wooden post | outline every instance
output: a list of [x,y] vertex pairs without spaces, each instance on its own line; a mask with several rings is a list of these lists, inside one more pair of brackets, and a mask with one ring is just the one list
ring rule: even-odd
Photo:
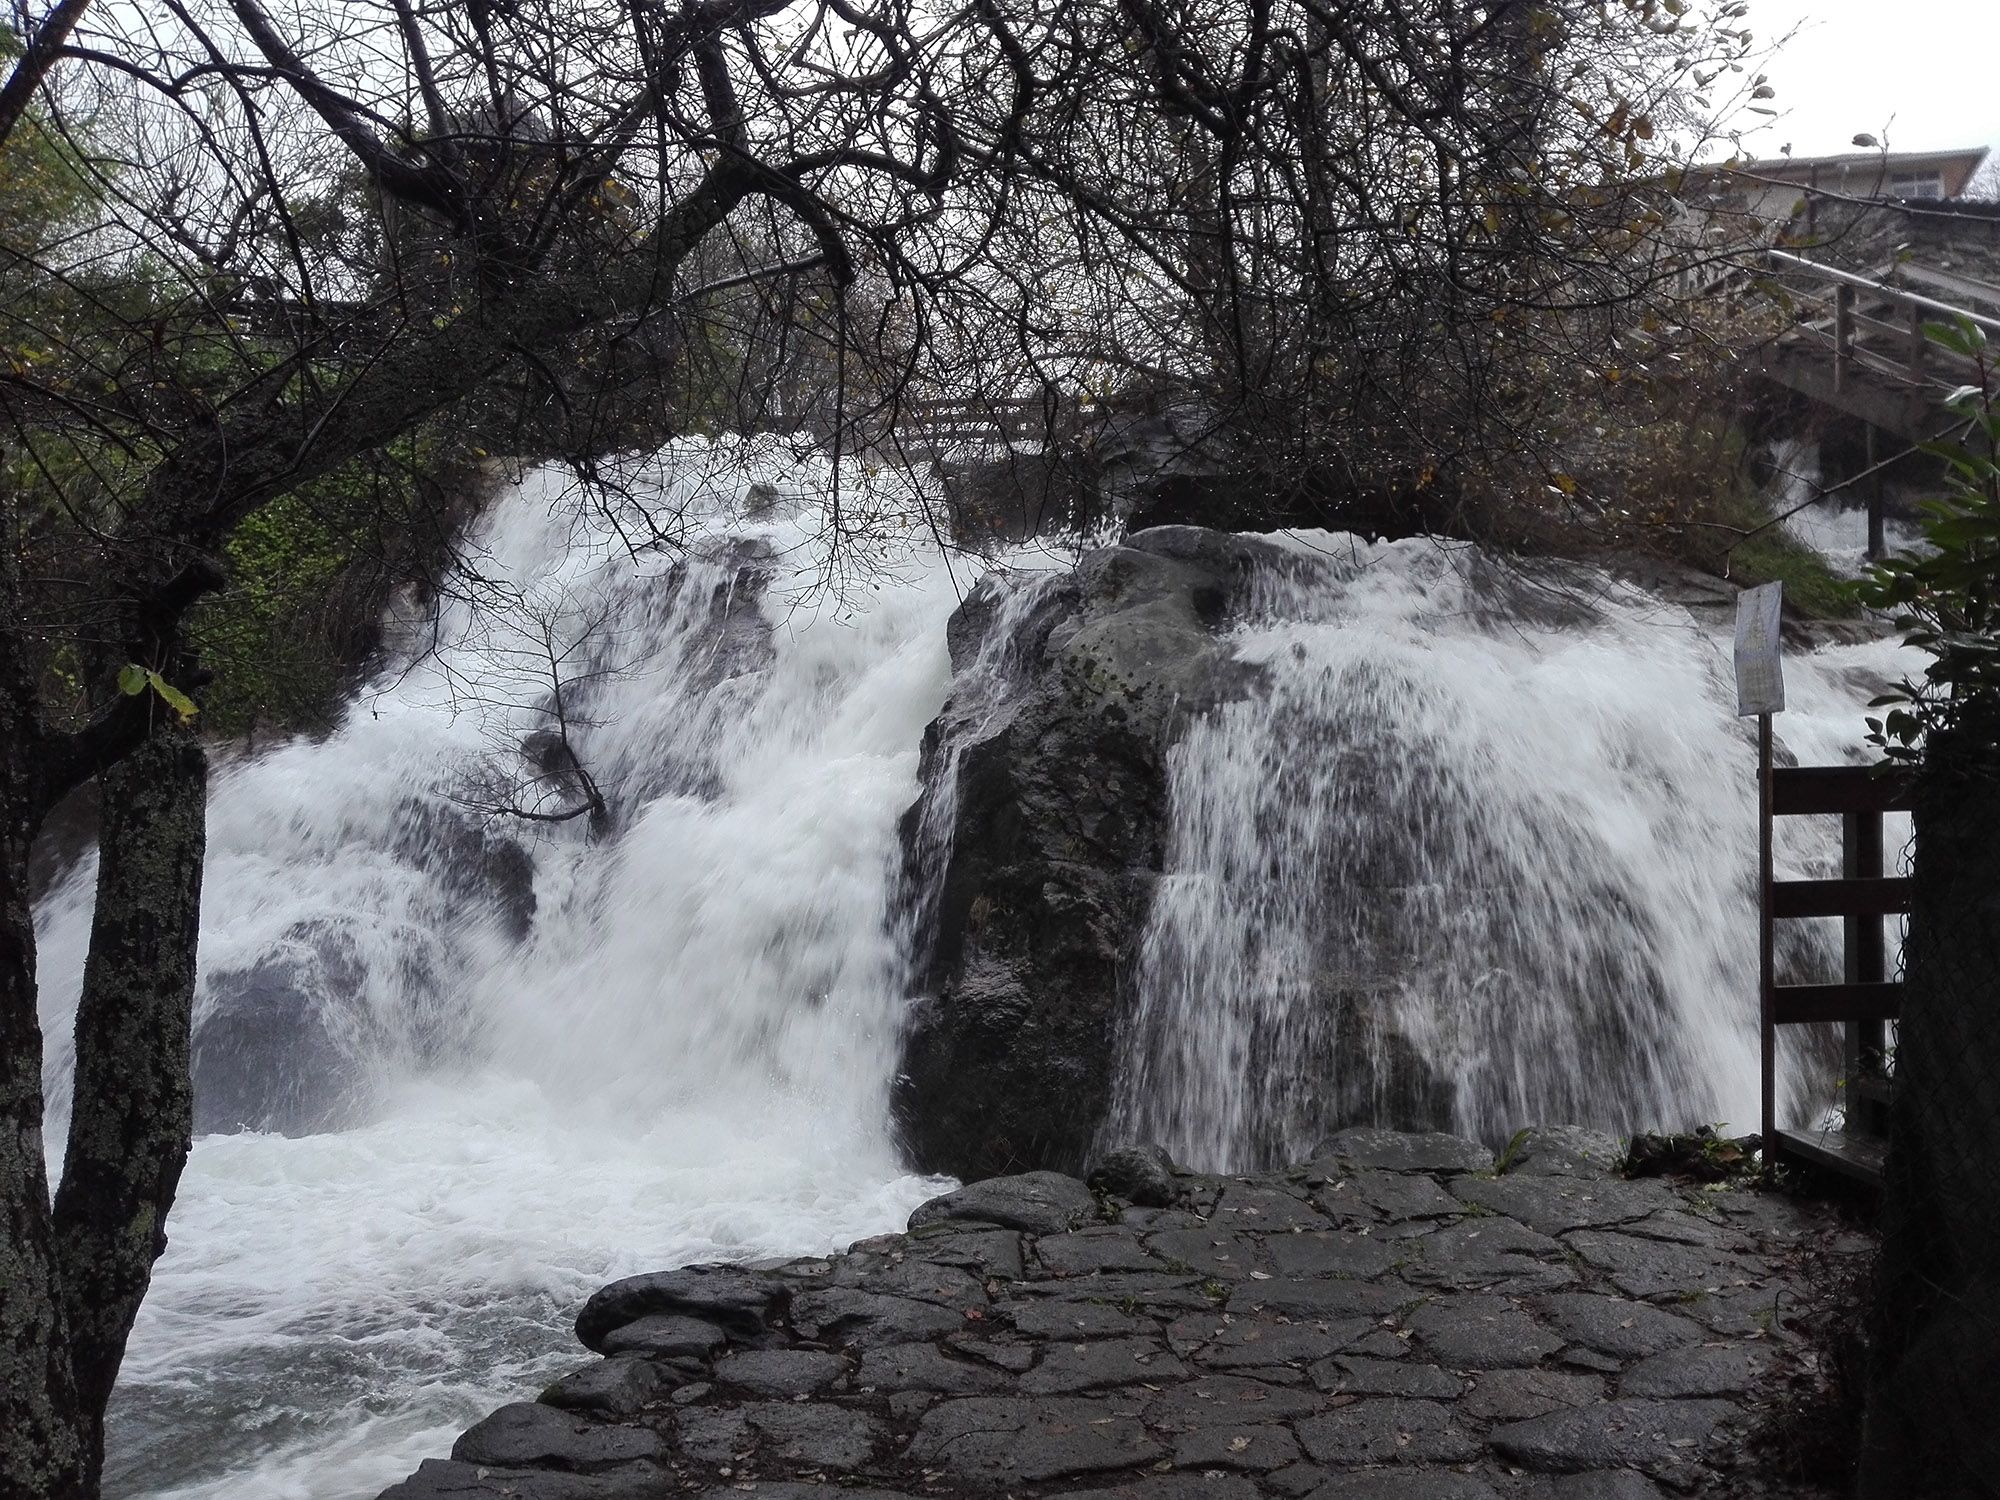
[[[1846,1022],[1843,1055],[1848,1129],[1874,1135],[1886,1135],[1883,1103],[1871,1085],[1882,1079],[1886,1028],[1879,1018]],[[1881,983],[1887,979],[1886,948],[1882,916],[1876,914],[1848,914],[1843,920],[1843,975],[1848,984]],[[1883,876],[1883,824],[1880,812],[1849,812],[1843,816],[1843,878],[1877,880]]]
[[1921,384],[1925,375],[1927,341],[1923,331],[1924,311],[1921,307],[1913,305],[1910,309],[1908,347],[1906,362],[1911,383]]
[[1774,1020],[1775,963],[1772,900],[1773,870],[1772,751],[1772,717],[1766,713],[1759,715],[1759,988],[1760,1010],[1760,1129],[1764,1167],[1768,1173],[1776,1158]]
[[1842,282],[1835,287],[1834,368],[1834,387],[1837,392],[1845,387],[1852,355],[1853,327],[1854,287]]
[[1871,423],[1865,426],[1865,461],[1869,474],[1869,486],[1867,496],[1867,539],[1866,556],[1872,561],[1881,559],[1886,551],[1884,510],[1885,506],[1885,487],[1882,475],[1877,467],[1878,449],[1876,429]]

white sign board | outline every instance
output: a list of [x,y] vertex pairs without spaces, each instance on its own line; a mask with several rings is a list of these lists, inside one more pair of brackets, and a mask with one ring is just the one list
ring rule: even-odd
[[1779,713],[1785,708],[1780,639],[1782,584],[1774,582],[1741,591],[1738,597],[1734,650],[1739,716]]

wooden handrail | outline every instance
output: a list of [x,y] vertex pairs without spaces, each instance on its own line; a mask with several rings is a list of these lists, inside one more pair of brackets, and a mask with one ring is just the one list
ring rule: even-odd
[[1770,812],[1775,816],[1894,811],[1909,810],[1914,797],[1914,781],[1907,773],[1882,773],[1867,765],[1773,767]]
[[[1775,1082],[1777,1029],[1790,1025],[1835,1023],[1844,1026],[1842,1075],[1854,1089],[1844,1097],[1845,1117],[1838,1150],[1817,1156],[1880,1185],[1880,1142],[1887,1129],[1886,1026],[1900,1017],[1905,986],[1890,974],[1884,927],[1886,918],[1911,910],[1912,883],[1909,877],[1884,873],[1884,813],[1910,808],[1915,786],[1910,773],[1859,765],[1774,767],[1768,717],[1759,721],[1759,992],[1761,1128],[1768,1163],[1780,1152],[1815,1154],[1797,1133],[1777,1128]],[[1842,818],[1841,878],[1780,880],[1775,877],[1772,829],[1778,817],[1838,813]],[[1778,984],[1773,933],[1780,919],[1836,917],[1842,921],[1842,976],[1838,982]],[[1882,1084],[1871,1093],[1860,1086],[1872,1080]]]
[[2000,319],[1959,307],[1870,278],[1784,251],[1772,249],[1764,252],[1773,262],[1810,273],[1830,281],[1870,292],[1949,319],[1965,318],[1988,333],[2000,335]]
[[1904,986],[1899,980],[1849,983],[1778,985],[1773,988],[1773,1021],[1777,1024],[1805,1024],[1837,1022],[1898,1020],[1900,1013]]
[[1906,877],[1862,877],[1831,879],[1773,881],[1771,889],[1771,915],[1778,919],[1841,916],[1878,916],[1907,912],[1910,904],[1910,880]]

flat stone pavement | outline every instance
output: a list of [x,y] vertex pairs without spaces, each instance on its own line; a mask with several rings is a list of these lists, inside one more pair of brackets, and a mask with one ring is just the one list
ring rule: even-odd
[[1313,1161],[1281,1173],[1229,1178],[1167,1171],[1156,1155],[1123,1152],[1087,1185],[1052,1172],[981,1181],[920,1207],[908,1232],[863,1241],[841,1256],[678,1270],[627,1279],[600,1290],[578,1318],[579,1339],[600,1356],[529,1401],[497,1410],[382,1500],[512,1496],[524,1500],[764,1497],[1066,1496],[1092,1500],[1638,1500],[1665,1495],[1807,1496],[1765,1479],[1750,1434],[1812,1354],[1784,1322],[1803,1292],[1801,1257],[1864,1255],[1873,1247],[1824,1207],[1747,1189],[1694,1189],[1612,1176],[1610,1140],[1561,1128],[1525,1134],[1500,1172],[1486,1149],[1457,1137],[1354,1130],[1332,1138]]

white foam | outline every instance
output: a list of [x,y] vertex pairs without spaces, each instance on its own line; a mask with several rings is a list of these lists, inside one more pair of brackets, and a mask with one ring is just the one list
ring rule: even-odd
[[[1235,632],[1237,654],[1265,669],[1268,687],[1206,717],[1175,747],[1167,872],[1152,908],[1109,1138],[1152,1140],[1204,1168],[1243,1169],[1301,1159],[1331,1127],[1351,1122],[1436,1123],[1499,1141],[1524,1123],[1571,1121],[1624,1130],[1724,1122],[1754,1130],[1758,1095],[1755,958],[1755,751],[1749,722],[1733,718],[1727,644],[1681,611],[1584,569],[1525,587],[1463,548],[1318,536],[1287,540],[1310,566],[1263,580],[1261,614]],[[1808,764],[1859,758],[1862,705],[1900,665],[1891,642],[1794,656],[1779,742]],[[1830,830],[1789,826],[1779,850],[1790,870],[1828,873]],[[1794,1048],[1787,1113],[1813,1114],[1831,1088]],[[1802,963],[1827,961],[1825,929],[1800,935]],[[1433,1078],[1413,1085],[1399,1037]]]
[[[208,1017],[229,979],[279,955],[301,956],[296,1000],[329,1014],[360,1118],[338,1133],[212,1135],[196,1143],[114,1404],[110,1485],[113,1494],[367,1496],[447,1446],[454,1430],[579,1360],[566,1324],[585,1295],[611,1276],[706,1259],[824,1251],[894,1226],[942,1184],[905,1174],[891,1144],[886,1104],[903,983],[888,915],[899,816],[915,797],[919,741],[948,687],[943,625],[979,565],[942,559],[893,475],[847,487],[839,545],[830,530],[828,465],[763,444],[687,445],[619,472],[630,496],[583,504],[558,471],[537,472],[494,506],[472,542],[483,598],[412,616],[411,652],[358,697],[336,732],[223,768],[213,785],[198,1017]],[[614,804],[615,837],[593,839],[587,823],[494,825],[533,844],[537,915],[525,941],[512,934],[501,902],[454,883],[483,826],[459,804],[546,719],[546,684],[527,668],[546,626],[583,713],[574,740]],[[53,1037],[65,1033],[88,935],[88,865],[43,904],[44,1011]],[[738,627],[737,656],[719,660],[718,601],[737,581],[750,543],[770,648]],[[647,514],[681,518],[692,553],[629,551]],[[67,1054],[51,1048],[51,1097],[66,1088]],[[746,508],[751,483],[776,492]]]

